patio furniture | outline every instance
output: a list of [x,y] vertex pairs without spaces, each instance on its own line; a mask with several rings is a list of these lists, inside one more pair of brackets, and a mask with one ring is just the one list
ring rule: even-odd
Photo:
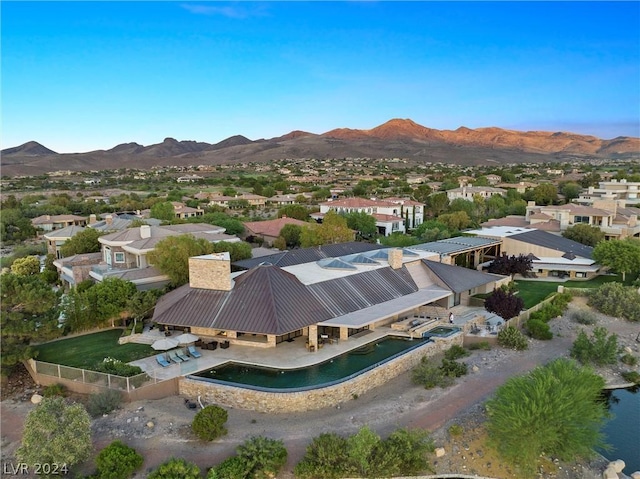
[[206,346],[208,350],[216,350],[218,346],[218,343],[215,341],[209,342]]
[[168,352],[168,356],[170,360],[176,363],[180,363],[184,361],[179,357],[177,355],[175,350]]
[[202,355],[201,353],[196,350],[195,346],[188,346],[188,352],[192,357],[197,358],[201,357]]
[[158,362],[162,367],[166,367],[170,366],[170,364],[162,354],[160,354],[156,356],[157,363]]
[[183,350],[179,349],[175,350],[177,357],[181,359],[183,361],[189,361],[190,358],[189,357]]
[[229,348],[230,344],[229,341],[223,341],[225,342],[221,342],[220,345],[221,349],[225,349]]

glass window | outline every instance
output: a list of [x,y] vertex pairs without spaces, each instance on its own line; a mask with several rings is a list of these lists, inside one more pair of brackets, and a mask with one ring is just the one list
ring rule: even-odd
[[118,263],[124,263],[125,261],[125,254],[122,252],[116,252],[115,255],[115,262]]

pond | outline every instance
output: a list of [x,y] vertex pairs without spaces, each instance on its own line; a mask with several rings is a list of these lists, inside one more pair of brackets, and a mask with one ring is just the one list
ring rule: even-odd
[[607,391],[605,394],[610,412],[615,416],[604,426],[603,431],[606,435],[606,440],[612,447],[612,451],[599,451],[602,455],[611,460],[622,459],[626,465],[624,472],[628,475],[640,470],[640,385],[632,388]]
[[206,371],[200,372],[193,375],[194,379],[209,379],[261,389],[311,389],[342,381],[362,373],[409,351],[429,342],[431,340],[403,338],[388,336],[335,357],[327,361],[303,368],[285,370],[259,367],[231,362]]

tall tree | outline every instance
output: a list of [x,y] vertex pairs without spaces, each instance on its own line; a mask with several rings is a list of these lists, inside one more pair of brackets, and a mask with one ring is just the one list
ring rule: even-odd
[[191,235],[180,235],[168,237],[158,242],[153,251],[149,252],[147,256],[150,263],[158,268],[162,273],[168,275],[173,286],[179,286],[188,282],[189,278],[188,263],[188,257],[206,254],[214,252],[214,248],[213,244],[202,238],[197,239]]
[[284,239],[285,243],[285,248],[295,248],[299,246],[301,241],[301,234],[302,228],[300,225],[292,224],[287,224],[282,228],[280,232],[280,236]]
[[533,265],[531,257],[521,254],[517,256],[508,256],[507,254],[503,254],[491,262],[488,267],[488,272],[496,274],[511,276],[512,281],[516,273],[526,277],[532,276],[531,272]]
[[575,224],[577,225],[567,228],[562,234],[562,236],[577,242],[593,247],[605,239],[605,233],[597,227],[586,224]]
[[626,277],[626,273],[640,271],[640,240],[633,238],[628,238],[624,240],[617,240],[603,241],[597,244],[593,251],[593,259],[599,263],[610,268],[617,273],[621,273],[625,282]]
[[349,228],[357,232],[358,235],[363,238],[369,238],[374,237],[377,231],[375,218],[372,216],[364,212],[353,212],[343,215],[346,219]]
[[278,211],[278,218],[285,217],[297,219],[303,221],[307,221],[309,218],[309,210],[305,206],[301,205],[294,204],[292,205],[288,205],[281,207]]
[[302,228],[301,235],[301,247],[308,247],[352,241],[355,233],[348,227],[345,218],[330,210],[324,217],[322,224],[311,224]]
[[156,203],[151,207],[150,216],[157,219],[164,221],[173,221],[176,217],[175,210],[172,203],[169,201],[164,202],[160,202]]
[[498,288],[491,293],[485,300],[485,308],[487,311],[495,313],[506,320],[510,319],[519,315],[524,308],[524,303],[523,299],[515,295],[510,291],[506,291],[502,288]]
[[60,248],[60,252],[64,258],[66,257],[79,254],[99,252],[102,249],[98,239],[103,233],[93,228],[87,228],[78,233],[64,243]]
[[531,196],[534,201],[539,205],[548,205],[552,204],[557,201],[558,190],[556,186],[550,183],[544,183],[534,188],[531,192]]

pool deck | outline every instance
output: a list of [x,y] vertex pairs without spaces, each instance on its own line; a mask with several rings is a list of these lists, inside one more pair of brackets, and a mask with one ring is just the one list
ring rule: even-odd
[[156,360],[156,355],[131,362],[128,364],[136,365],[156,380],[163,380],[191,374],[218,366],[230,361],[280,369],[287,369],[305,367],[327,360],[368,343],[382,338],[389,335],[409,337],[406,333],[402,333],[387,327],[380,327],[375,330],[350,337],[348,341],[342,341],[326,344],[315,352],[310,352],[305,348],[306,337],[302,336],[295,339],[291,342],[281,342],[274,348],[262,348],[232,344],[228,349],[205,350],[197,349],[203,356],[199,358],[192,358],[186,362],[176,364],[166,367],[161,367]]

